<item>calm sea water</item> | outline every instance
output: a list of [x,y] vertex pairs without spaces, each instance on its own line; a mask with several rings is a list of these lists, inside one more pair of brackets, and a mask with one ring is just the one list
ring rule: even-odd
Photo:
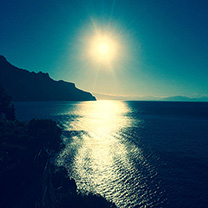
[[208,207],[208,103],[152,102],[147,102],[131,101],[127,102],[111,101],[98,101],[96,102],[39,102],[15,103],[17,116],[21,120],[28,120],[32,118],[51,118],[61,123],[64,127],[63,137],[66,147],[60,154],[57,160],[58,163],[65,166],[69,171],[70,176],[75,179],[80,192],[87,193],[91,192],[100,194],[108,200],[112,201],[119,207]]

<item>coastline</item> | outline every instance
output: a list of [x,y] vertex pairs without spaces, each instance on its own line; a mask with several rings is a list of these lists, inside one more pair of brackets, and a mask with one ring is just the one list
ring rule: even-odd
[[69,178],[67,170],[61,166],[59,167],[55,165],[55,158],[64,146],[62,140],[63,129],[61,127],[58,123],[50,119],[35,119],[25,122],[20,121],[16,119],[16,114],[14,106],[10,101],[10,97],[5,94],[3,88],[0,92],[0,174],[0,203],[1,207],[29,208],[27,207],[44,208],[87,207],[114,207],[116,206],[100,196],[91,194],[87,195],[78,194],[75,179]]
[[42,208],[69,207],[115,207],[115,206],[100,196],[96,196],[91,194],[87,196],[77,193],[77,188],[74,179],[68,177],[68,173],[64,167],[59,167],[54,164],[54,159],[63,146],[61,139],[62,129],[57,124],[57,123],[49,119],[34,120],[34,119],[26,123],[24,122],[14,121],[3,119],[0,121],[1,154],[1,169],[0,173],[1,195],[1,205],[4,207],[35,207]]

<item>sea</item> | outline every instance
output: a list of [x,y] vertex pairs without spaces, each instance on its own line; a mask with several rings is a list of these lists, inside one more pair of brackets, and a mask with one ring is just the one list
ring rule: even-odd
[[195,207],[204,208],[208,207],[208,103],[204,102],[167,102],[135,101],[89,101],[87,102],[16,102],[15,105],[17,118],[22,121],[26,121],[35,118],[39,119],[48,118],[55,120],[63,127],[63,140],[65,146],[56,158],[57,165],[61,165],[67,168],[70,177],[74,178],[77,184],[78,192],[85,194],[91,193],[98,194],[111,201],[119,208],[150,207],[179,207],[183,208],[190,207]]

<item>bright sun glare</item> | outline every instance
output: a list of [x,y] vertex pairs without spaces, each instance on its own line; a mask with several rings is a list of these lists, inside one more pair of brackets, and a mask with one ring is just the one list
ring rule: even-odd
[[109,46],[108,43],[104,42],[103,42],[99,44],[97,48],[99,54],[104,56],[108,54],[109,50]]
[[119,45],[117,41],[110,35],[106,34],[97,33],[94,37],[93,36],[89,42],[89,54],[93,62],[94,61],[99,62],[103,64],[112,64],[113,61],[117,58],[118,58],[118,52]]

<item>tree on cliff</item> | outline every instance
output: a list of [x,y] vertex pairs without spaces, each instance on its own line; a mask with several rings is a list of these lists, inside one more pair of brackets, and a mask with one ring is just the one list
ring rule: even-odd
[[15,120],[15,112],[14,105],[10,103],[11,99],[5,92],[3,88],[0,85],[0,118],[5,118],[9,120]]

